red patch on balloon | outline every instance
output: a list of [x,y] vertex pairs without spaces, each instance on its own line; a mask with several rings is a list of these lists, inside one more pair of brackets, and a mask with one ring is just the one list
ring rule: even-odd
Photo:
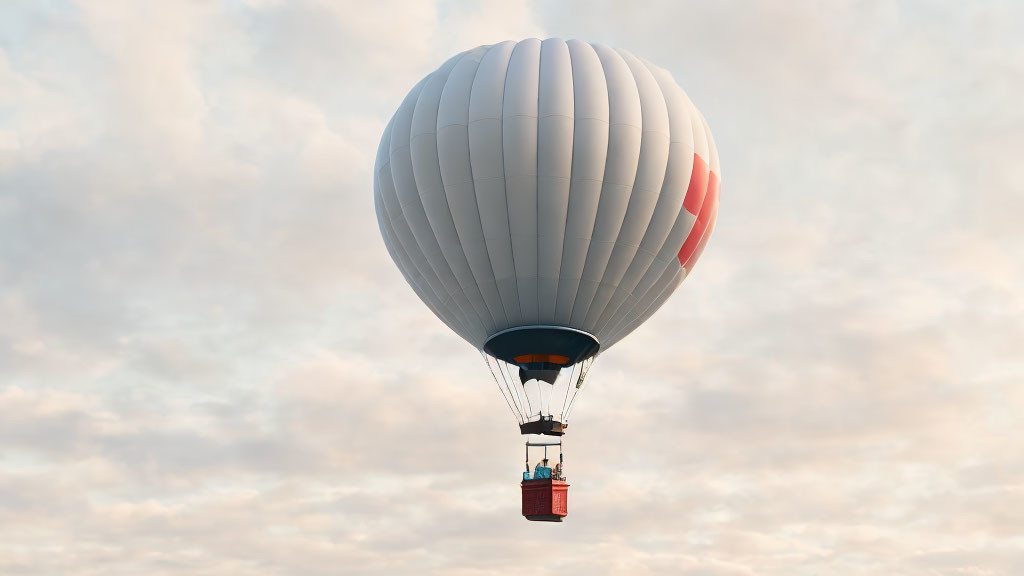
[[699,155],[695,154],[693,170],[683,205],[687,211],[698,216],[677,256],[680,264],[688,269],[699,257],[713,228],[716,219],[719,200],[720,186],[718,175],[708,170],[708,165]]

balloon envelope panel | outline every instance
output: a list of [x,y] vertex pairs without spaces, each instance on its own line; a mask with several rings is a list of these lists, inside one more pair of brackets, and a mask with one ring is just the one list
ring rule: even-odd
[[532,39],[480,47],[458,54],[412,88],[384,132],[374,167],[375,204],[381,232],[391,256],[416,293],[441,320],[478,349],[497,332],[520,326],[561,326],[593,334],[604,351],[651,316],[682,282],[701,254],[717,218],[720,179],[717,152],[704,119],[668,72],[624,51],[575,40]]

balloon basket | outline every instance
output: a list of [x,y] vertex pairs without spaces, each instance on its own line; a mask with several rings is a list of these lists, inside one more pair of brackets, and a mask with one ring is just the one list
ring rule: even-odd
[[529,521],[561,522],[563,517],[567,516],[567,492],[569,484],[562,480],[546,479],[534,479],[522,481],[522,514]]

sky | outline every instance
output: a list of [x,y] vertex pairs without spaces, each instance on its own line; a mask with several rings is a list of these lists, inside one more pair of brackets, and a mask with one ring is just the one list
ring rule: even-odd
[[[1017,2],[794,1],[616,2],[244,0],[160,3],[11,0],[0,5],[0,573],[7,575],[470,575],[495,574],[750,576],[873,575],[1014,575],[1024,573],[1024,111],[1024,11]],[[570,515],[563,524],[529,523],[519,515],[522,439],[478,353],[430,314],[391,263],[378,232],[372,199],[372,164],[382,130],[410,87],[453,54],[477,45],[531,37],[577,38],[624,48],[669,70],[708,120],[722,160],[722,201],[714,236],[693,274],[650,321],[597,360],[565,441]]]

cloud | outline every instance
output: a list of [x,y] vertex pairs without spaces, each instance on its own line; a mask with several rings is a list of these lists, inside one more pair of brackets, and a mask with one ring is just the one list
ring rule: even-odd
[[[1016,5],[718,3],[714,5],[484,2],[246,2],[153,5],[147,12],[122,2],[11,3],[0,18],[0,568],[3,574],[589,574],[1013,574],[1021,570],[1024,463],[1014,455],[1024,401],[1019,344],[1024,339],[1019,192],[1024,68]],[[706,115],[722,156],[725,195],[715,237],[692,277],[653,319],[598,360],[566,441],[572,512],[564,525],[538,526],[518,518],[522,442],[477,353],[431,316],[391,264],[379,239],[370,194],[372,156],[387,119],[412,85],[454,52],[505,38],[581,37],[622,47],[669,68]]]

